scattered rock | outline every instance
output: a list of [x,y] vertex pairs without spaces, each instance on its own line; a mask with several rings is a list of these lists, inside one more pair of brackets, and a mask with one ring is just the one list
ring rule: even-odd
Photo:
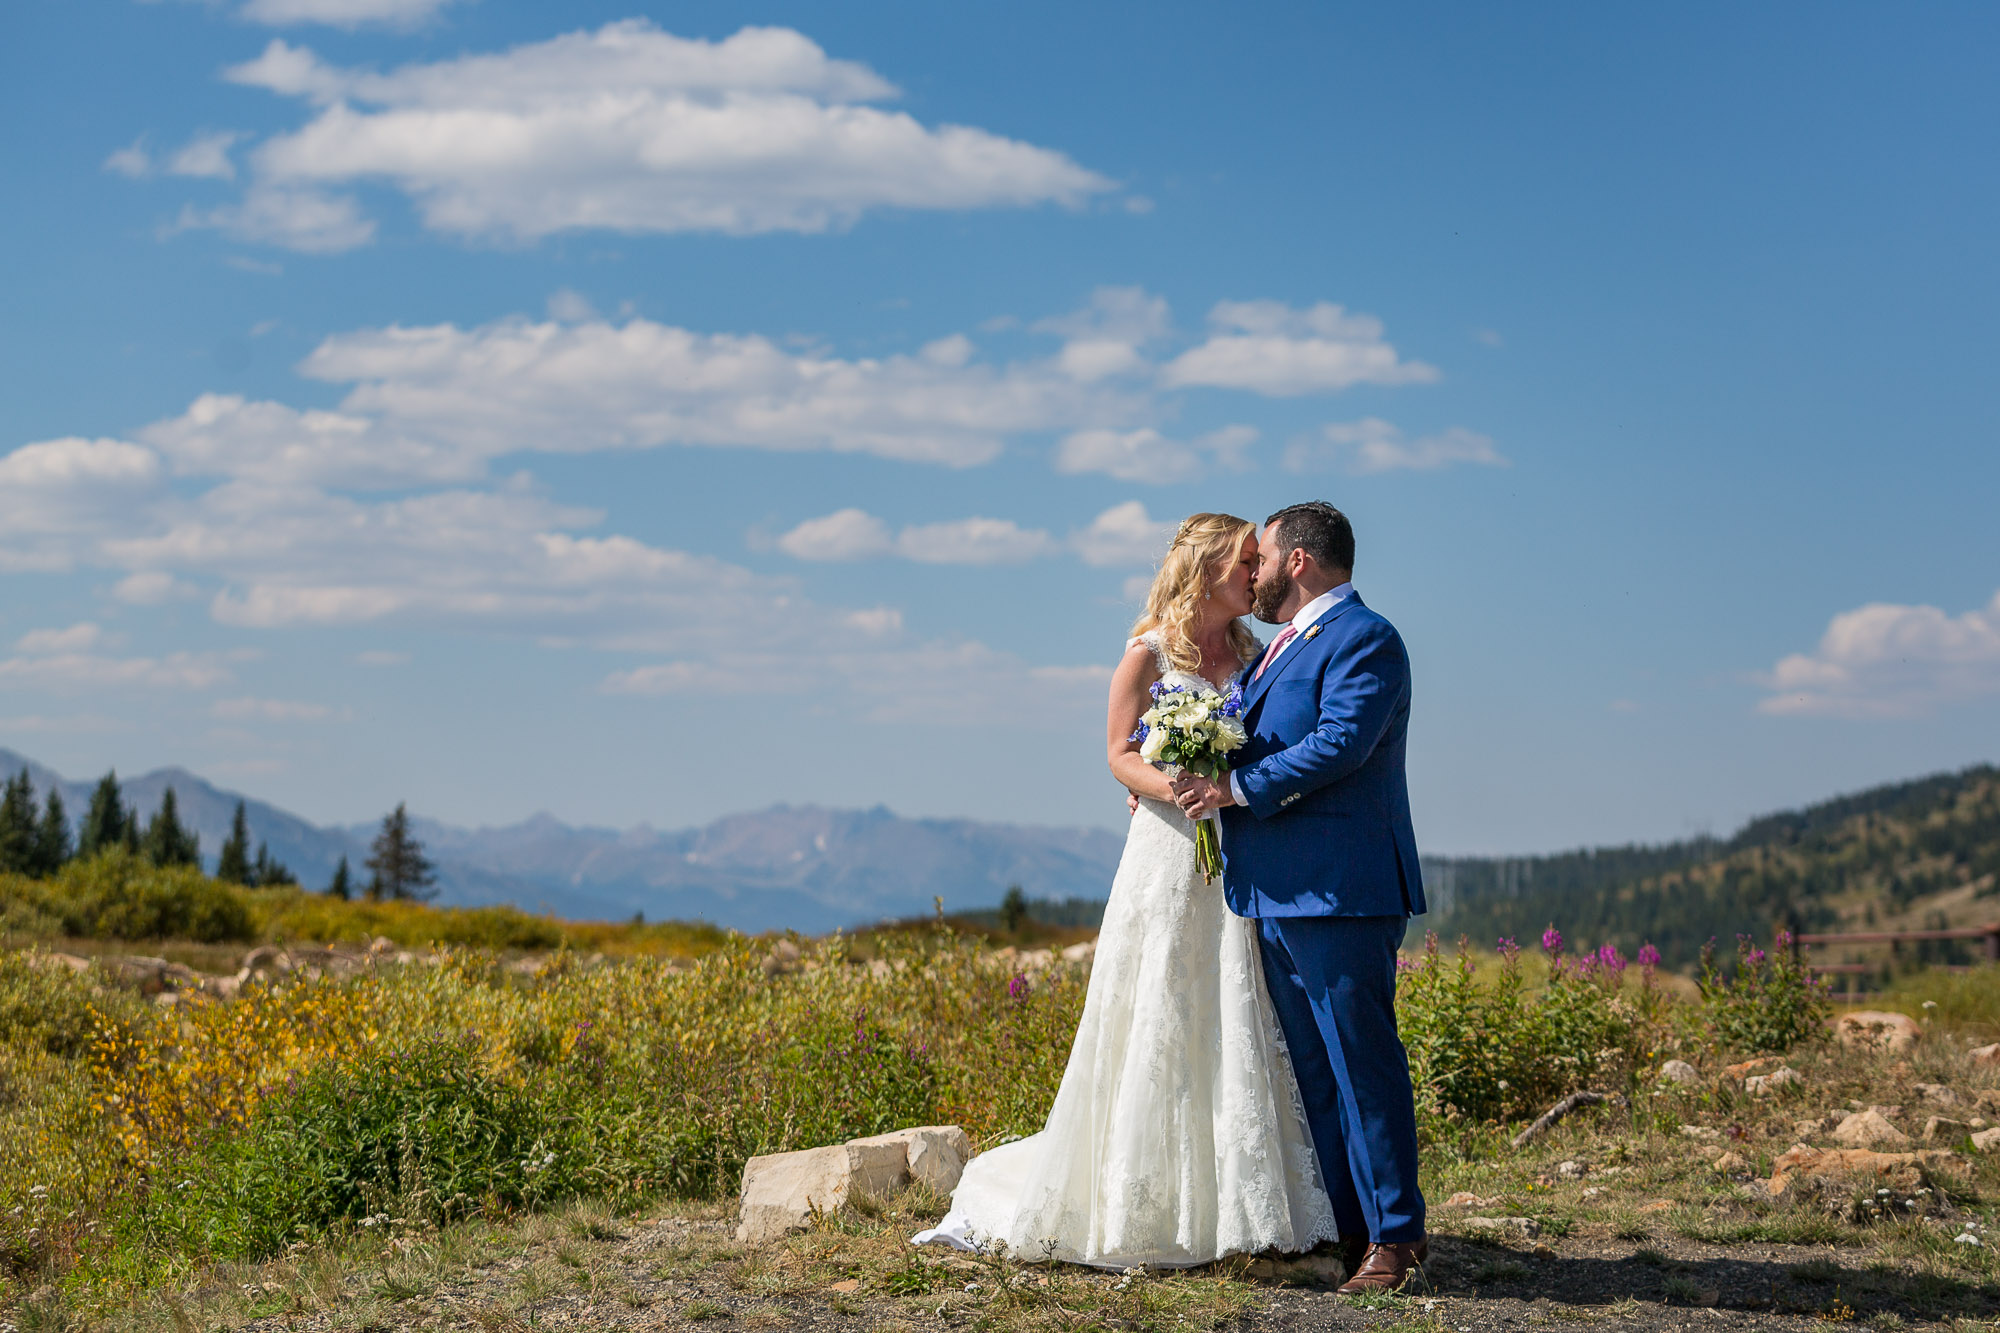
[[1921,1168],[1940,1165],[1955,1159],[1956,1153],[1937,1149],[1898,1153],[1885,1153],[1860,1148],[1823,1150],[1803,1145],[1795,1145],[1775,1161],[1768,1188],[1774,1200],[1796,1189],[1802,1180],[1852,1173],[1872,1174],[1906,1188],[1914,1188],[1921,1184]]
[[239,994],[242,983],[238,976],[204,978],[201,989],[217,998],[226,1000],[235,998]]
[[1691,1138],[1703,1140],[1718,1140],[1721,1132],[1711,1127],[1692,1125],[1683,1125],[1680,1131],[1682,1135]]
[[1584,1163],[1573,1160],[1566,1160],[1557,1165],[1556,1174],[1559,1179],[1570,1180],[1582,1179],[1588,1173],[1589,1167]]
[[135,955],[106,955],[97,959],[97,966],[111,984],[134,989],[143,995],[152,996],[168,991],[200,985],[200,976],[188,967],[159,958]]
[[1345,1281],[1348,1273],[1337,1251],[1290,1256],[1261,1258],[1251,1262],[1245,1274],[1254,1280],[1283,1282],[1304,1285],[1313,1284],[1331,1286]]
[[1909,1142],[1908,1136],[1894,1126],[1878,1109],[1871,1108],[1848,1116],[1831,1132],[1834,1141],[1850,1148],[1870,1148],[1883,1145],[1902,1146]]
[[1556,1252],[1554,1248],[1545,1242],[1539,1242],[1532,1247],[1531,1253],[1533,1257],[1545,1259],[1556,1257]]
[[957,1126],[925,1126],[850,1141],[849,1147],[870,1147],[880,1144],[894,1144],[903,1147],[908,1173],[912,1178],[925,1184],[941,1195],[948,1195],[956,1188],[966,1163],[973,1155],[972,1143],[964,1130]]
[[1060,956],[1066,963],[1077,964],[1088,964],[1093,961],[1096,942],[1092,940],[1071,945],[1061,950]]
[[1725,1067],[1722,1072],[1725,1078],[1742,1079],[1768,1065],[1777,1063],[1778,1057],[1772,1056],[1758,1057]]
[[67,953],[42,951],[37,949],[23,955],[30,965],[53,971],[65,971],[81,974],[89,971],[91,965],[89,959]]
[[1781,1067],[1768,1074],[1751,1076],[1745,1080],[1745,1091],[1754,1096],[1764,1096],[1774,1094],[1786,1087],[1805,1083],[1804,1077],[1796,1070],[1789,1067]]
[[1941,1140],[1954,1141],[1965,1136],[1971,1132],[1972,1128],[1967,1122],[1954,1118],[1941,1116],[1931,1116],[1926,1121],[1922,1134],[1923,1140],[1933,1142]]
[[2000,1110],[2000,1090],[1984,1089],[1974,1093],[1974,1104],[1977,1110]]
[[2000,1042],[1971,1049],[1969,1056],[1975,1063],[1984,1064],[2000,1064]]
[[1497,1196],[1480,1196],[1470,1191],[1458,1191],[1444,1201],[1444,1207],[1490,1207],[1498,1201]]
[[764,975],[768,977],[792,973],[800,969],[802,956],[799,946],[792,940],[781,938],[759,964]]
[[1731,1174],[1748,1171],[1750,1167],[1748,1160],[1735,1151],[1724,1151],[1711,1164],[1712,1170],[1722,1174]]
[[1692,1084],[1701,1082],[1700,1072],[1693,1064],[1679,1059],[1667,1060],[1660,1068],[1657,1077],[1661,1080],[1684,1084]]
[[1946,1107],[1954,1107],[1960,1104],[1961,1100],[1955,1091],[1947,1085],[1930,1083],[1914,1083],[1912,1088],[1922,1100]]
[[1922,1030],[1916,1021],[1903,1014],[1886,1011],[1869,1011],[1863,1010],[1842,1015],[1835,1021],[1835,1034],[1843,1045],[1883,1049],[1901,1049],[1914,1043]]
[[292,962],[288,952],[276,946],[266,945],[255,948],[245,953],[238,976],[246,980],[250,977],[267,973],[276,974],[292,971]]
[[2000,1127],[1977,1131],[1971,1135],[1971,1141],[1975,1149],[1983,1153],[1991,1152],[2000,1147]]
[[1541,1225],[1536,1219],[1525,1217],[1471,1217],[1465,1219],[1463,1225],[1469,1231],[1480,1234],[1517,1237],[1527,1239],[1538,1237],[1541,1233]]
[[860,1283],[858,1279],[849,1279],[831,1284],[828,1288],[829,1292],[844,1294],[851,1294],[859,1291]]
[[815,1213],[835,1213],[857,1194],[890,1195],[909,1182],[906,1148],[902,1142],[878,1142],[870,1144],[848,1144],[751,1158],[744,1167],[738,1243],[753,1245],[767,1244],[809,1224]]
[[1837,1113],[1814,1118],[1794,1120],[1795,1134],[1800,1137],[1809,1137],[1830,1132],[1845,1118]]

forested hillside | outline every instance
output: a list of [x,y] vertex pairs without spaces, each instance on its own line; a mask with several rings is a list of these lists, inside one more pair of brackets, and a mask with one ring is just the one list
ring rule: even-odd
[[[1508,936],[1531,941],[1552,923],[1581,944],[1615,942],[1631,953],[1642,941],[1654,943],[1670,966],[1691,963],[1710,937],[1730,946],[1739,932],[1767,941],[1780,924],[1796,930],[1920,929],[1989,923],[2000,916],[2000,768],[1984,765],[1889,786],[1754,820],[1728,840],[1704,839],[1652,847],[1626,847],[1513,859],[1426,858],[1426,878],[1444,900],[1429,924],[1448,938],[1463,934],[1482,946]],[[1955,945],[1926,949],[1943,962],[1958,951]]]

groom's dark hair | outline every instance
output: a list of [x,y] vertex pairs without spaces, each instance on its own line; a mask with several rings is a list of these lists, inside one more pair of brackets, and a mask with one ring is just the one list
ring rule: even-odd
[[1324,570],[1353,571],[1355,552],[1355,541],[1351,524],[1345,515],[1332,505],[1322,501],[1313,501],[1286,506],[1266,519],[1266,526],[1277,523],[1276,539],[1281,554],[1294,549],[1303,549]]

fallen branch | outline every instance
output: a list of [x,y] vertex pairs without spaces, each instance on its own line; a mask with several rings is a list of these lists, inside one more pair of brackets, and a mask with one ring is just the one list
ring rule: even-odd
[[1621,1096],[1594,1091],[1585,1090],[1572,1093],[1553,1105],[1531,1124],[1518,1133],[1511,1141],[1514,1148],[1524,1147],[1571,1113],[1583,1107],[1614,1101],[1622,1103],[1626,1100]]

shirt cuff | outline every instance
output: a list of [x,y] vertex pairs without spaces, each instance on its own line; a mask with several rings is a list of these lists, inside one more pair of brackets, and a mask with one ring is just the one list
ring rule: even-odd
[[1248,804],[1240,784],[1238,773],[1233,770],[1228,773],[1229,788],[1235,803],[1241,806],[1247,806]]

